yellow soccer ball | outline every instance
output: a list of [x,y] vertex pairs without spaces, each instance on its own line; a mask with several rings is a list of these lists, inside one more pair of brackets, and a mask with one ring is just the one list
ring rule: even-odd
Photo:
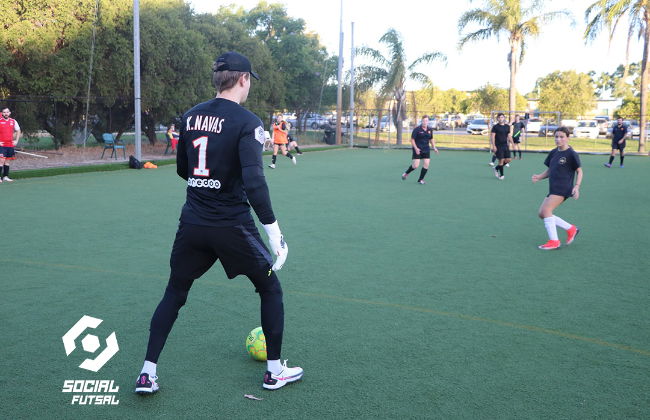
[[261,327],[257,327],[251,331],[248,335],[246,339],[246,348],[250,356],[254,359],[260,361],[266,361],[267,359],[266,341],[264,333]]

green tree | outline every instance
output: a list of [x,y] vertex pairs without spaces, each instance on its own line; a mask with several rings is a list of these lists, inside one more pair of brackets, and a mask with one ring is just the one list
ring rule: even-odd
[[[379,50],[368,47],[357,48],[357,54],[368,58],[374,63],[370,65],[361,65],[356,70],[359,78],[365,86],[372,86],[379,85],[378,94],[379,103],[384,103],[390,98],[394,100],[395,104],[393,110],[396,123],[396,132],[397,144],[402,144],[402,122],[406,115],[406,90],[405,85],[407,78],[423,83],[431,83],[427,75],[416,71],[417,67],[437,60],[446,61],[446,57],[440,52],[431,52],[423,54],[408,66],[402,41],[400,34],[396,30],[391,28],[378,41],[387,47],[389,54],[385,57]],[[383,104],[379,108],[383,108]]]
[[624,99],[620,107],[615,113],[616,117],[620,116],[625,119],[635,119],[639,115],[640,109],[640,99],[637,95],[636,97],[632,97]]
[[590,76],[585,73],[579,73],[572,70],[563,72],[557,71],[537,80],[536,87],[540,91],[539,102],[539,109],[542,111],[560,111],[564,116],[575,117],[581,116],[594,107],[595,98],[595,89]]
[[601,72],[597,77],[594,71],[588,72],[595,86],[597,95],[601,97],[606,93],[610,93],[613,97],[622,98],[630,98],[639,94],[639,90],[641,69],[641,62],[625,64],[619,65],[614,72],[610,73],[606,72]]
[[473,32],[468,33],[462,36],[459,42],[459,49],[469,42],[487,39],[494,37],[498,38],[502,33],[507,35],[510,49],[507,58],[510,70],[509,101],[508,109],[514,112],[516,103],[516,77],[524,57],[526,39],[538,36],[544,24],[562,15],[569,16],[567,11],[555,11],[536,15],[541,7],[542,1],[532,1],[529,7],[524,7],[521,0],[485,0],[484,8],[478,8],[467,11],[459,18],[458,27],[460,34],[469,24],[478,24],[481,28]]
[[597,0],[588,7],[585,13],[587,24],[584,35],[586,41],[593,40],[606,28],[611,40],[619,24],[623,18],[627,18],[627,28],[628,42],[636,33],[639,39],[643,38],[643,54],[641,70],[640,91],[640,134],[638,152],[645,152],[647,109],[649,72],[648,65],[648,57],[650,50],[650,2],[646,0]]
[[293,18],[288,15],[285,7],[278,4],[269,4],[263,1],[245,14],[241,9],[238,13],[251,32],[258,39],[269,49],[273,59],[273,65],[268,72],[276,72],[280,77],[283,83],[275,89],[282,95],[274,102],[274,109],[288,108],[294,111],[298,117],[299,129],[302,129],[302,116],[319,107],[330,105],[329,95],[321,95],[323,88],[327,83],[336,68],[328,56],[325,48],[321,45],[317,35],[305,32],[305,20]]
[[[510,93],[508,89],[498,87],[488,83],[484,86],[472,92],[469,99],[469,106],[472,111],[478,111],[483,114],[489,114],[493,111],[503,111],[507,109],[509,104]],[[523,96],[517,93],[515,100],[515,105],[514,110],[522,110],[526,108],[527,102]]]

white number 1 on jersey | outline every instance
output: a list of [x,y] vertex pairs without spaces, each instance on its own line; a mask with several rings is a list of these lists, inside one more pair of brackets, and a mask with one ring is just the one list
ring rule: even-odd
[[198,138],[193,141],[194,148],[199,148],[198,159],[198,167],[194,168],[193,173],[196,176],[202,176],[207,177],[210,173],[206,166],[206,159],[208,140],[208,136],[203,136]]

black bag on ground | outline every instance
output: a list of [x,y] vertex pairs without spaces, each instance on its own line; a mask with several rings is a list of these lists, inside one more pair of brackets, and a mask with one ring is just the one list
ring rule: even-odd
[[132,155],[130,155],[129,160],[129,167],[133,169],[142,169],[143,167],[143,163],[141,162]]

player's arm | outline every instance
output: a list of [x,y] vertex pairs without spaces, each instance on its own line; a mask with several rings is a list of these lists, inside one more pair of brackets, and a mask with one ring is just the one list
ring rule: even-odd
[[417,146],[414,138],[412,136],[410,140],[413,149],[415,150],[416,154],[418,154],[420,153],[420,149]]
[[490,145],[491,151],[496,152],[495,141],[495,134],[493,130],[490,134]]
[[15,124],[15,125],[13,146],[16,147],[20,139],[21,135],[21,131],[20,127],[16,121]]
[[540,174],[536,174],[532,175],[532,182],[534,183],[544,179],[548,178],[549,174],[549,170],[548,167],[545,171]]
[[583,171],[581,167],[576,168],[576,182],[572,190],[572,194],[573,198],[577,200],[579,198],[580,188],[582,181],[583,175]]
[[438,154],[439,152],[435,144],[435,141],[433,135],[429,141],[435,153]]
[[185,140],[186,134],[184,125],[183,127],[182,125],[180,133],[179,140],[177,147],[176,164],[177,162],[177,174],[186,181],[188,178],[188,161],[187,152],[185,146]]
[[277,257],[272,267],[273,271],[281,269],[287,257],[288,247],[284,239],[272,209],[269,191],[263,172],[262,153],[264,138],[264,131],[261,125],[251,130],[245,130],[244,134],[239,140],[239,154],[242,171],[242,178],[248,201],[262,224],[268,236],[272,252]]

